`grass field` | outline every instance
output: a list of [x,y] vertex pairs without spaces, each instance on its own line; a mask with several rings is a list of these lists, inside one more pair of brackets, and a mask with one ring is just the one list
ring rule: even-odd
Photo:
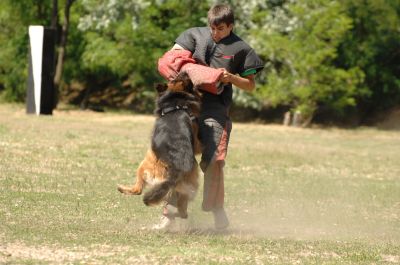
[[202,189],[191,204],[188,221],[179,223],[181,228],[173,232],[157,232],[147,229],[159,219],[160,207],[145,207],[140,196],[123,196],[115,190],[118,184],[133,183],[135,170],[148,147],[153,120],[152,116],[143,116],[126,113],[97,113],[72,110],[58,110],[51,116],[38,116],[26,115],[23,105],[4,105],[0,106],[0,264],[250,264],[400,264],[400,131],[384,131],[371,128],[362,128],[355,130],[331,129],[296,129],[273,125],[242,124],[234,123],[226,169],[226,208],[231,221],[231,228],[223,233],[214,232],[212,217],[200,210]]

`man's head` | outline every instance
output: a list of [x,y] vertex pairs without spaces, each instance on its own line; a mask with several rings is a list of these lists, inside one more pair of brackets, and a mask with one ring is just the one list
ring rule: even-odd
[[212,38],[213,38],[215,42],[219,42],[222,39],[228,36],[231,32],[233,28],[234,22],[234,13],[230,6],[226,4],[217,4],[212,7],[208,12],[208,22],[211,29]]

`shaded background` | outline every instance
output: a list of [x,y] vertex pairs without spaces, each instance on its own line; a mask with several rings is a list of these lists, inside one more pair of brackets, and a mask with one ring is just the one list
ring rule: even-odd
[[[400,5],[399,1],[365,0],[348,1],[308,0],[241,1],[226,1],[233,5],[237,19],[234,31],[255,48],[266,64],[266,68],[258,77],[256,93],[249,94],[235,89],[235,105],[232,111],[234,118],[242,120],[261,120],[271,122],[282,122],[284,112],[302,112],[302,126],[318,123],[353,126],[390,123],[387,127],[396,127],[398,123],[400,96]],[[195,26],[205,26],[207,9],[216,1],[169,0],[147,1],[119,0],[51,0],[20,1],[2,0],[0,6],[0,101],[25,101],[28,70],[28,26],[38,24],[57,28],[57,54],[55,78],[59,103],[75,104],[83,109],[88,108],[102,110],[109,108],[122,108],[144,113],[152,112],[154,104],[153,83],[163,81],[156,70],[157,59],[172,46],[175,39],[183,30]]]

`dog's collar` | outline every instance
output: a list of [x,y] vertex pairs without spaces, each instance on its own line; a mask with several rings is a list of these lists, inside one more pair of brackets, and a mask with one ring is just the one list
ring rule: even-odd
[[[164,108],[161,111],[161,116],[163,116],[169,113],[179,110],[183,110],[188,111],[189,107],[185,105],[183,106],[175,105],[177,106]],[[190,112],[189,114],[191,116],[192,116]]]
[[182,110],[186,111],[189,115],[192,122],[196,123],[197,122],[197,118],[193,114],[190,110],[189,112],[189,107],[187,105],[181,106],[178,105],[173,107],[168,107],[161,110],[161,117],[165,116],[167,114],[178,110]]

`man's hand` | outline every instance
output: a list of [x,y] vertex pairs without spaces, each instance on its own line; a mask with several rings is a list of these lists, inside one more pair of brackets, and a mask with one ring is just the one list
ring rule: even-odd
[[254,75],[249,75],[245,77],[241,77],[241,76],[230,73],[225,69],[223,68],[219,68],[223,70],[223,73],[220,79],[221,82],[225,84],[230,83],[231,83],[237,87],[247,91],[251,91],[255,88],[255,84]]
[[220,79],[221,82],[225,84],[229,83],[233,83],[232,82],[231,80],[233,75],[226,70],[227,69],[221,68],[219,68],[223,70],[223,73]]

